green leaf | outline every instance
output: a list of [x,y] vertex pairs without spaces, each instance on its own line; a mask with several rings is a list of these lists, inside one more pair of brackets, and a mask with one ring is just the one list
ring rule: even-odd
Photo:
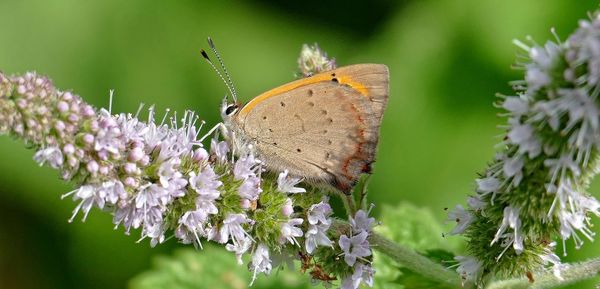
[[[129,284],[129,289],[239,289],[248,288],[253,274],[247,269],[247,265],[238,265],[233,254],[215,246],[205,246],[204,250],[184,249],[176,250],[173,256],[161,256],[155,258],[153,268],[134,277]],[[310,288],[308,281],[309,277],[287,269],[283,270],[273,270],[270,276],[259,275],[251,288],[255,289],[268,288]]]
[[402,203],[396,206],[384,205],[380,216],[381,225],[375,228],[376,231],[386,237],[402,245],[410,247],[420,252],[432,249],[444,249],[450,251],[456,250],[459,246],[459,240],[456,238],[444,238],[443,234],[445,231],[439,219],[434,216],[430,209],[418,207],[409,203]]
[[392,282],[396,284],[401,284],[402,288],[409,289],[444,289],[448,288],[449,289],[453,287],[447,287],[435,281],[426,279],[421,275],[410,270],[405,268],[400,268],[401,274]]
[[[429,209],[418,207],[408,203],[402,203],[396,206],[383,205],[380,217],[381,225],[375,227],[375,231],[399,244],[409,247],[429,258],[446,266],[451,265],[447,262],[453,260],[454,254],[450,251],[457,251],[460,247],[459,239],[453,238],[443,238],[444,227]],[[436,282],[429,280],[421,275],[403,267],[375,250],[373,267],[376,269],[374,289],[381,289],[403,288],[408,289],[447,288]]]

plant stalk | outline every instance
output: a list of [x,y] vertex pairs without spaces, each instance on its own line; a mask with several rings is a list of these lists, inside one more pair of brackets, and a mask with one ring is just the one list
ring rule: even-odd
[[600,276],[600,258],[595,258],[587,261],[573,264],[565,264],[567,267],[561,270],[560,279],[550,272],[541,273],[537,276],[533,275],[534,281],[530,282],[527,278],[521,278],[495,281],[490,284],[486,289],[522,289],[526,288],[535,289],[544,289],[560,287],[595,277]]
[[431,280],[434,280],[450,288],[466,288],[461,285],[461,278],[456,272],[452,271],[409,248],[400,245],[374,232],[369,239],[372,248],[396,261],[399,264]]

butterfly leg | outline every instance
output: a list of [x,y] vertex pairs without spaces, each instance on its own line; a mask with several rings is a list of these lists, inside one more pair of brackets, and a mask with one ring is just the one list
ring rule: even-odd
[[208,137],[212,135],[218,130],[216,129],[221,129],[219,130],[225,133],[228,130],[222,122],[219,122],[212,128],[202,137],[200,138],[199,142],[201,143]]

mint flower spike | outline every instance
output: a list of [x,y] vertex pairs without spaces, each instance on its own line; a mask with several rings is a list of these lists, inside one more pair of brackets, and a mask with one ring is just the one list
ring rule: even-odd
[[598,98],[600,91],[600,19],[597,14],[591,21],[581,21],[578,30],[562,43],[557,36],[555,42],[549,41],[542,46],[532,41],[530,45],[519,41],[514,43],[526,52],[526,61],[516,64],[525,70],[525,80],[512,82],[517,95],[503,96],[498,106],[503,109],[508,120],[505,139],[499,144],[503,148],[477,182],[476,195],[469,199],[467,210],[457,205],[457,210],[449,214],[449,219],[456,219],[458,225],[452,232],[468,237],[468,250],[471,256],[457,257],[459,264],[457,270],[464,280],[481,284],[487,275],[509,276],[537,272],[552,264],[554,273],[558,278],[565,267],[554,252],[555,244],[552,240],[560,238],[566,251],[565,242],[572,239],[577,249],[587,240],[592,241],[595,234],[590,228],[590,219],[592,215],[600,216],[600,202],[585,191],[599,167],[600,129],[600,104]]

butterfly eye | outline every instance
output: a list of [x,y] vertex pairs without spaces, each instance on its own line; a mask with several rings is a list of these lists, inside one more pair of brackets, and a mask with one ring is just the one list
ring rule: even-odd
[[233,104],[233,105],[228,106],[225,111],[225,113],[226,115],[230,115],[234,113],[237,110],[238,106],[237,104]]

